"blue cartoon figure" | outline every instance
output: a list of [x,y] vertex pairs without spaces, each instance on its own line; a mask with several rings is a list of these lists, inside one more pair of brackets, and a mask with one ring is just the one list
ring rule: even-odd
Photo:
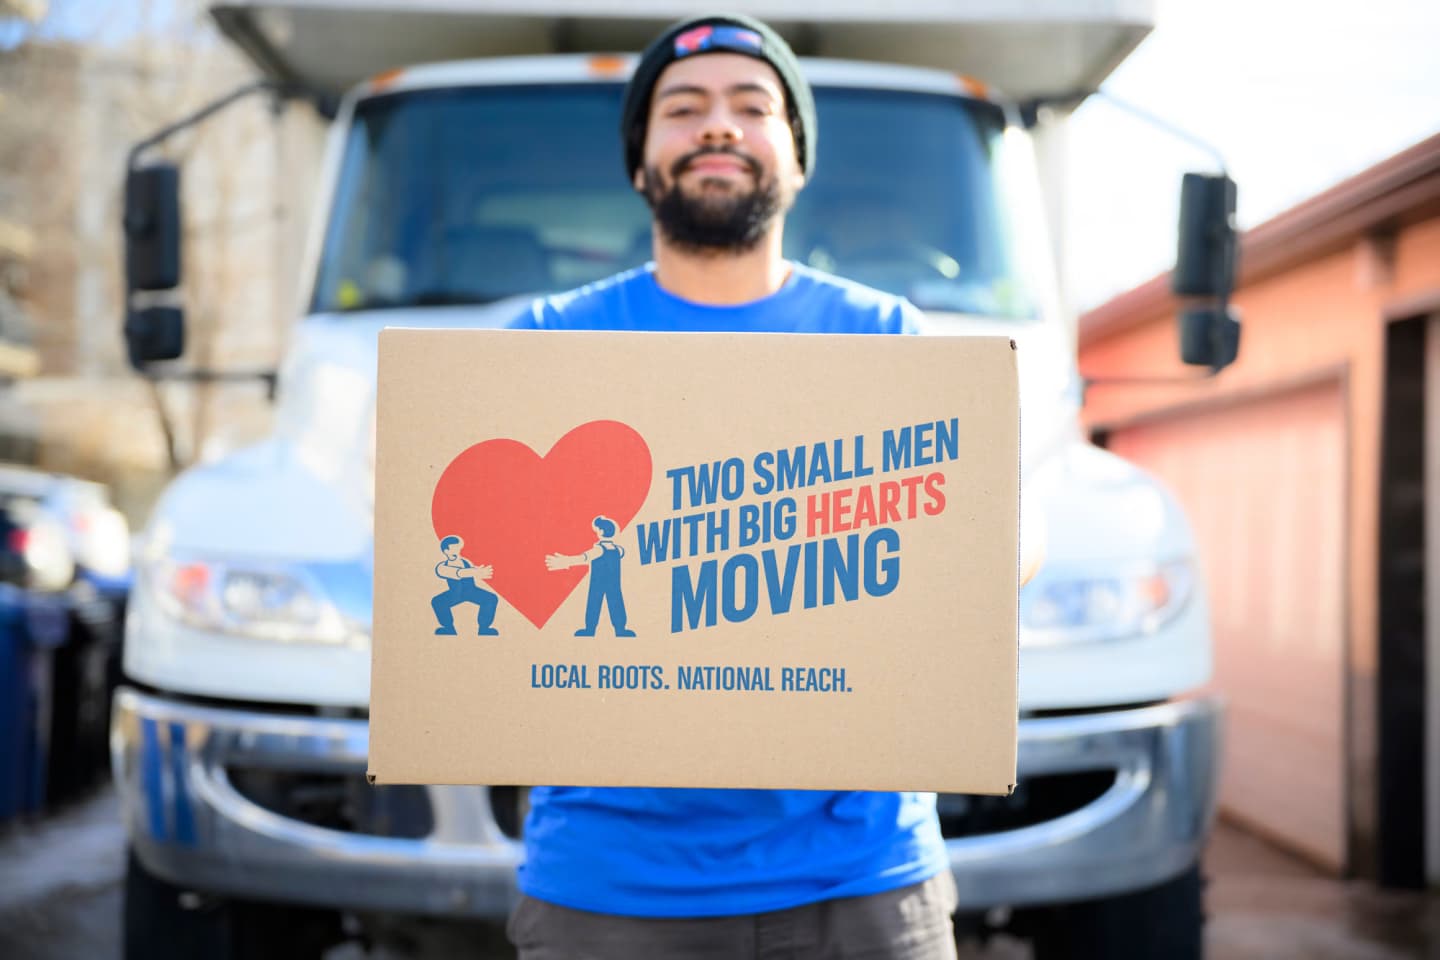
[[556,571],[588,563],[590,567],[588,595],[584,627],[574,634],[578,637],[593,637],[600,620],[602,603],[608,606],[610,618],[616,637],[636,637],[635,631],[626,628],[626,614],[621,584],[621,561],[625,550],[611,539],[617,531],[617,524],[607,517],[597,516],[591,524],[598,538],[594,546],[577,556],[550,554],[545,557],[546,569]]
[[499,632],[492,624],[498,605],[497,595],[479,585],[493,575],[493,568],[487,565],[475,566],[459,554],[464,544],[459,536],[447,536],[439,543],[444,558],[436,567],[436,575],[447,582],[447,590],[433,598],[432,604],[439,626],[434,633],[438,635],[456,635],[453,607],[470,601],[478,605],[478,636],[498,636]]

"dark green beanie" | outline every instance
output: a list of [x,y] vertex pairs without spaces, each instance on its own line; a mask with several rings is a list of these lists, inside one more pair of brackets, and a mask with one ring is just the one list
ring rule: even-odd
[[621,123],[627,173],[632,180],[641,165],[654,84],[664,68],[676,60],[706,53],[737,53],[754,57],[772,65],[785,89],[789,122],[796,142],[797,158],[803,172],[808,176],[814,168],[817,128],[813,95],[791,48],[774,30],[757,20],[741,15],[712,15],[689,19],[671,26],[649,45],[640,58],[624,94]]

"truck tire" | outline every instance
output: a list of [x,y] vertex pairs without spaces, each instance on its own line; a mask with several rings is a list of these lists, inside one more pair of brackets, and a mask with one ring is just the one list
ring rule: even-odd
[[1171,880],[1156,887],[1104,899],[1068,904],[1035,913],[1030,917],[1034,960],[1151,960],[1200,960],[1203,956],[1203,881],[1198,864]]
[[201,895],[195,905],[186,904],[189,892],[147,872],[133,852],[129,853],[123,901],[123,960],[318,960],[328,947],[343,940],[338,914],[285,906],[235,901]]

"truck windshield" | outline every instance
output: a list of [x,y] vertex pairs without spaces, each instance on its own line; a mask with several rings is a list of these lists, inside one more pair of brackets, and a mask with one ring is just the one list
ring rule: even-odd
[[[621,89],[608,85],[447,88],[374,97],[359,104],[346,144],[312,306],[316,312],[492,302],[501,298],[568,289],[645,262],[650,256],[650,213],[624,177],[618,130]],[[998,108],[954,97],[910,92],[831,88],[817,90],[821,150],[816,171],[785,221],[786,257],[910,298],[922,308],[1025,319],[1035,312],[1015,254],[1000,154],[1005,122]]]

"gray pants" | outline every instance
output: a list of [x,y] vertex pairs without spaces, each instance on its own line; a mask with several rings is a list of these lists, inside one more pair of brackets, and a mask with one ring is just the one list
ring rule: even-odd
[[958,899],[953,878],[947,869],[926,882],[884,893],[820,902],[780,911],[746,916],[684,919],[627,917],[579,911],[523,896],[509,919],[507,932],[521,960],[646,960],[650,958],[694,958],[704,960],[950,960],[956,957],[951,915]]

